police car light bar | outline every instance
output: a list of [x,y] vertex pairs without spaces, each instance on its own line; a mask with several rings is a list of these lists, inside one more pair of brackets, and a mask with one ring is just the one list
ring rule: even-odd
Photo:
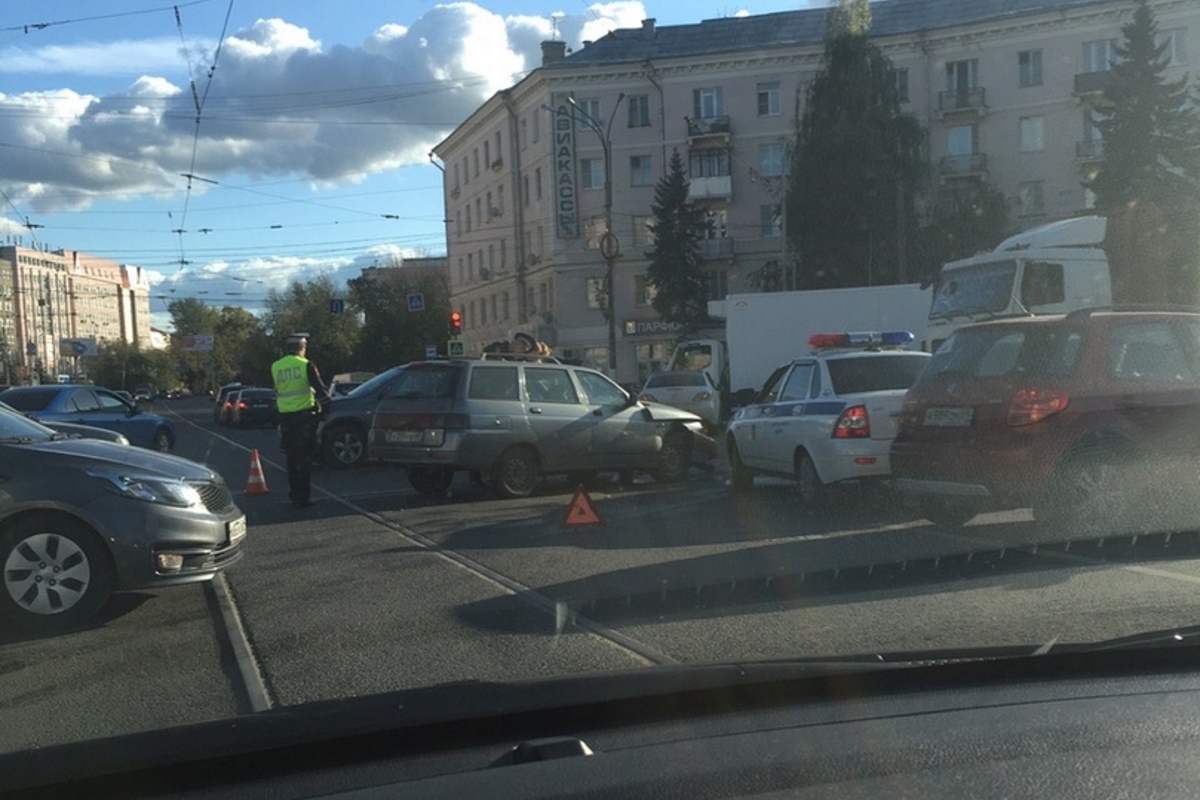
[[851,332],[835,334],[815,334],[809,338],[808,343],[812,349],[824,349],[881,346],[900,346],[910,344],[914,341],[915,337],[913,333],[906,331],[886,331],[884,332]]

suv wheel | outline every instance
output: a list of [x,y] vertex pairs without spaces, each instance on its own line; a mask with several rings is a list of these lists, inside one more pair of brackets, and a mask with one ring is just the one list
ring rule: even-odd
[[152,441],[153,449],[162,452],[168,452],[172,450],[174,442],[171,433],[165,428],[158,428],[155,433]]
[[113,590],[114,576],[108,557],[99,539],[90,528],[77,521],[55,516],[35,516],[21,519],[0,536],[0,564],[3,568],[3,589],[0,593],[0,615],[15,627],[30,630],[47,631],[69,629],[87,620],[104,605]]
[[810,509],[820,509],[827,504],[829,496],[829,489],[821,480],[810,455],[803,451],[797,454],[795,461],[795,478],[797,485],[797,490],[801,504]]
[[658,465],[654,473],[655,480],[665,483],[683,483],[687,478],[691,460],[690,442],[683,432],[672,432],[665,437],[662,448],[659,453]]
[[739,492],[752,489],[754,480],[754,474],[743,462],[735,444],[731,441],[728,449],[731,472],[731,482],[733,490]]
[[1124,471],[1120,454],[1112,451],[1095,451],[1074,456],[1057,470],[1049,488],[1034,508],[1035,520],[1057,527],[1071,527],[1083,533],[1091,533],[1129,528],[1128,509],[1129,489],[1124,480]]
[[454,475],[453,469],[446,467],[410,467],[407,474],[410,484],[417,492],[427,495],[440,495],[445,493],[452,484]]
[[530,496],[535,488],[539,476],[540,470],[536,454],[528,447],[513,447],[503,453],[495,468],[495,477],[493,482],[497,492],[504,498],[521,498]]
[[949,528],[957,528],[964,525],[976,516],[978,512],[974,506],[967,502],[940,498],[929,498],[922,501],[920,505],[921,516],[938,526]]
[[352,425],[343,424],[334,426],[325,433],[323,441],[324,460],[327,465],[337,469],[355,467],[359,465],[365,460],[366,452],[366,442],[361,430]]

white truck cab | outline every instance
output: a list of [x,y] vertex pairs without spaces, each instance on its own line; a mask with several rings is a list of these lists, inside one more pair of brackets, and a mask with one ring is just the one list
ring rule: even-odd
[[989,253],[948,263],[943,266],[934,293],[922,349],[932,352],[958,328],[973,322],[1007,316],[1062,313],[1085,307],[1107,306],[1112,304],[1111,282],[1107,258],[1102,246],[1106,231],[1106,219],[1099,216],[1087,216],[1060,221],[1028,230],[1008,238]]

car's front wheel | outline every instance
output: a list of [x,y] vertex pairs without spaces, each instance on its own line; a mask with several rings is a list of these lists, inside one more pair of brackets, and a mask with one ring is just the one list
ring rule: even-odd
[[411,467],[408,471],[408,477],[410,484],[417,492],[427,495],[440,495],[445,493],[450,487],[453,481],[454,473],[453,469],[446,467]]
[[657,469],[653,473],[656,480],[663,483],[681,483],[687,479],[691,461],[691,452],[690,443],[686,433],[678,431],[666,435],[659,453]]
[[3,567],[3,590],[0,594],[0,616],[14,628],[33,631],[56,631],[76,627],[90,618],[103,606],[113,591],[115,576],[109,557],[96,533],[81,522],[57,515],[38,515],[21,518],[0,535],[0,563]]
[[333,468],[349,468],[359,466],[365,460],[367,451],[365,438],[362,431],[352,425],[343,424],[334,426],[326,432],[323,438],[323,449],[326,463]]
[[169,430],[160,427],[155,432],[152,442],[153,449],[162,452],[168,452],[173,449],[174,439]]
[[530,496],[533,492],[540,474],[540,466],[535,452],[526,446],[511,447],[503,453],[495,468],[493,484],[497,492],[504,498],[521,498]]

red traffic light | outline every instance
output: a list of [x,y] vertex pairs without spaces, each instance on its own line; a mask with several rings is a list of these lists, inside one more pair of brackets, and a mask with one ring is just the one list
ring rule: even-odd
[[452,331],[456,333],[462,331],[462,314],[458,311],[453,311],[450,315],[450,323]]

